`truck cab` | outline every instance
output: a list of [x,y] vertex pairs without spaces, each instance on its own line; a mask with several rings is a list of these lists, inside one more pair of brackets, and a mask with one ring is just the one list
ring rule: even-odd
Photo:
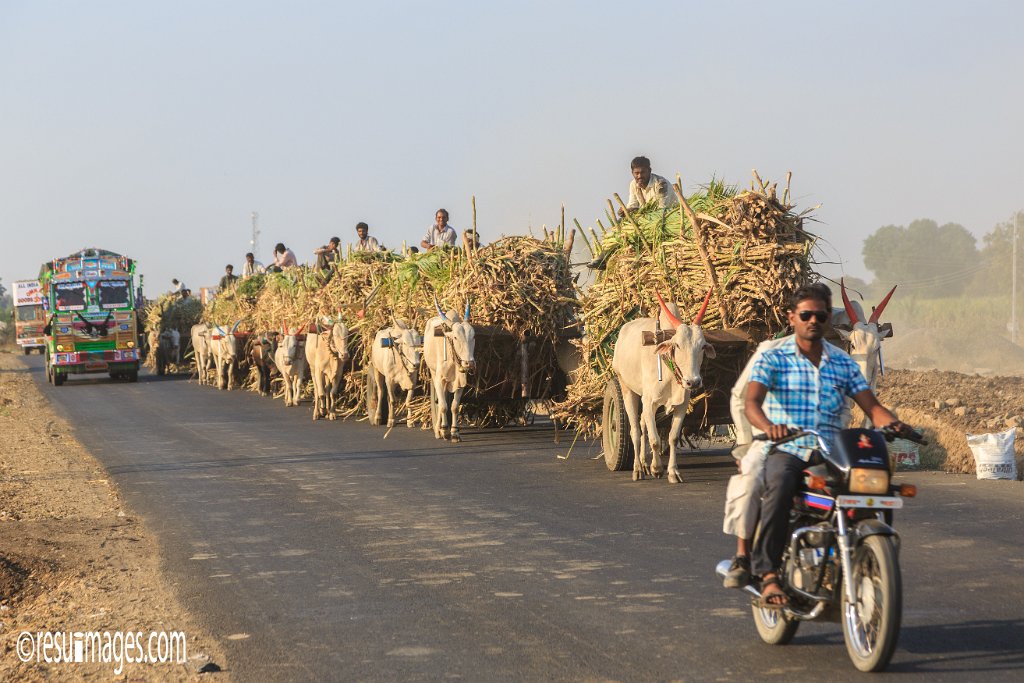
[[14,322],[16,342],[26,355],[30,354],[33,350],[37,350],[42,354],[45,349],[45,338],[43,331],[46,320],[46,314],[44,304],[45,300],[38,280],[22,280],[14,282]]
[[135,289],[135,264],[133,260],[119,254],[101,249],[89,248],[42,265],[40,279],[45,291],[48,316],[44,327],[48,378],[54,385],[61,385],[71,374],[108,373],[114,379],[137,381],[140,358]]

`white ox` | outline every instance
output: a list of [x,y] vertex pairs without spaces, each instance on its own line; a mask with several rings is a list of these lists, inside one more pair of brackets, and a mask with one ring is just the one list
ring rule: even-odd
[[879,373],[884,371],[881,362],[881,343],[883,339],[892,336],[892,327],[888,323],[879,325],[878,321],[895,290],[895,285],[874,309],[865,322],[864,312],[857,302],[851,302],[847,295],[843,281],[841,280],[841,293],[850,329],[845,329],[844,320],[833,321],[833,325],[842,338],[850,344],[850,355],[857,363],[873,391],[877,389]]
[[[386,399],[388,406],[388,414],[387,427],[393,427],[395,423],[395,411],[394,388],[399,385],[407,394],[406,402],[407,412],[411,400],[421,360],[421,349],[417,342],[415,331],[404,322],[395,319],[392,326],[379,330],[374,339],[370,352],[371,380],[375,384],[378,400],[374,412],[369,416],[371,424],[380,425],[383,419],[383,405]],[[407,417],[407,426],[412,427],[412,423]]]
[[336,420],[335,403],[342,379],[343,364],[349,357],[347,346],[348,329],[342,322],[325,319],[325,324],[331,325],[321,331],[318,323],[315,334],[312,330],[307,334],[305,346],[305,356],[313,382],[314,394],[313,419],[317,420],[324,416],[330,420]]
[[306,359],[297,336],[297,331],[290,331],[285,329],[274,356],[274,361],[282,377],[284,393],[284,401],[286,406],[298,406],[306,367]]
[[216,377],[218,389],[231,389],[239,354],[238,344],[235,333],[241,322],[240,318],[227,332],[220,325],[215,325],[210,336],[210,351],[216,367]]
[[[433,412],[433,431],[437,439],[449,438],[456,442],[461,440],[458,427],[458,413],[463,393],[468,383],[467,373],[475,371],[475,330],[469,322],[470,308],[469,302],[461,319],[454,310],[445,315],[435,297],[434,302],[438,315],[427,321],[424,334],[423,356],[431,376],[431,382],[437,402]],[[447,392],[453,394],[451,406],[451,425],[448,420]]]
[[198,380],[201,385],[210,381],[209,372],[213,363],[213,359],[211,349],[210,329],[205,323],[202,323],[191,326],[190,335],[192,340],[193,352],[196,365]]
[[[672,312],[658,293],[662,316],[674,329],[657,334],[658,320],[654,318],[641,318],[625,324],[621,329],[614,349],[612,365],[621,387],[634,450],[633,480],[639,480],[649,473],[659,478],[663,473],[660,455],[661,446],[656,423],[656,412],[660,407],[673,416],[668,441],[669,449],[668,482],[679,483],[682,478],[677,466],[676,446],[687,410],[692,389],[701,385],[701,365],[704,357],[715,358],[715,348],[707,344],[700,326],[712,294],[710,290],[692,324],[683,324]],[[645,441],[650,441],[652,456],[651,467],[646,464]]]

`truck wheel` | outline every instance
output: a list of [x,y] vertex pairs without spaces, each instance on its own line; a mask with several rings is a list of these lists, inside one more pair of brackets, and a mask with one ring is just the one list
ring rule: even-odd
[[156,353],[156,368],[158,376],[163,376],[166,371],[166,360],[163,353],[159,349]]
[[53,384],[56,386],[60,386],[64,384],[66,377],[66,373],[53,369]]
[[138,381],[138,368],[126,371],[125,375],[128,381],[133,383]]
[[23,352],[25,356],[30,355],[31,352],[31,348],[26,346],[27,347],[23,347]]
[[606,386],[604,394],[602,414],[602,440],[605,463],[610,471],[624,471],[632,468],[634,455],[632,442],[629,436],[628,418],[625,412],[624,401],[620,385],[616,377],[612,377]]

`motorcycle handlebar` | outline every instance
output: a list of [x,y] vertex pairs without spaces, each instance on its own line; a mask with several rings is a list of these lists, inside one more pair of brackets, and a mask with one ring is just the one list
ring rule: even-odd
[[[879,430],[889,442],[896,438],[900,438],[914,442],[923,445],[927,445],[928,441],[924,438],[922,434],[910,426],[900,422],[900,428],[894,428],[887,426]],[[777,445],[786,443],[805,436],[815,436],[820,438],[821,436],[816,430],[802,430],[790,428],[785,438],[772,442]],[[754,441],[771,441],[766,433],[763,433],[752,436]]]

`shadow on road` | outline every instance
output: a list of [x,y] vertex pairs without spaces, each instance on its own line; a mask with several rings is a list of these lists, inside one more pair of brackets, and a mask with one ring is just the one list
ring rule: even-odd
[[112,475],[153,472],[202,470],[226,468],[276,466],[287,464],[302,464],[318,462],[367,460],[433,457],[447,454],[444,450],[432,448],[395,451],[378,451],[362,453],[349,453],[329,452],[266,456],[252,455],[238,458],[206,460],[201,460],[190,462],[173,462],[153,463],[108,467],[108,472]]
[[[898,648],[917,657],[894,662],[885,670],[890,673],[969,672],[1024,670],[1024,619],[980,620],[949,624],[935,624],[902,628]],[[801,640],[801,644],[821,644],[842,645],[842,636],[839,632],[811,636]]]

